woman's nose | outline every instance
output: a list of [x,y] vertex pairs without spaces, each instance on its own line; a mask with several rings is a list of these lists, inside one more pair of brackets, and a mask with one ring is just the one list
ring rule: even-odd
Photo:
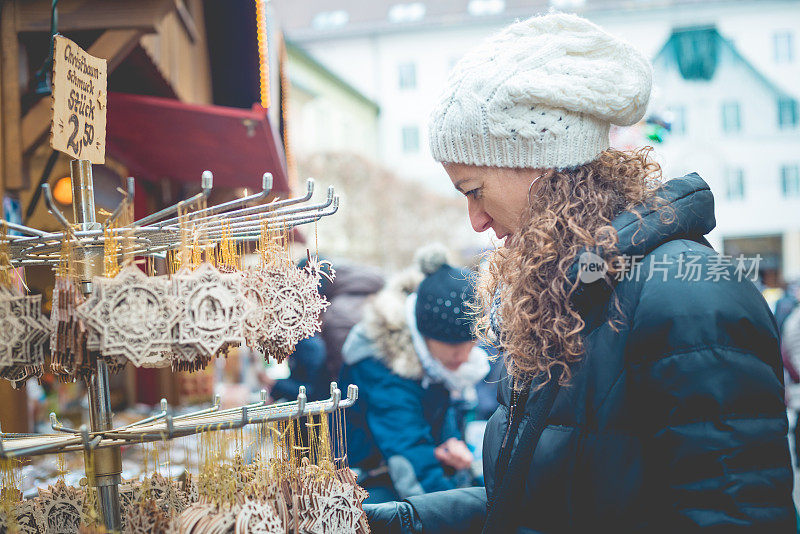
[[470,200],[468,203],[468,211],[471,224],[475,232],[480,233],[489,229],[493,220],[476,202]]

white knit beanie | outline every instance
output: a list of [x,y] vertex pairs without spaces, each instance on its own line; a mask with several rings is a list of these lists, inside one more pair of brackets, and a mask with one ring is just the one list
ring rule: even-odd
[[609,146],[609,125],[629,126],[639,121],[645,113],[651,89],[652,67],[644,55],[634,47],[583,18],[567,14],[549,14],[514,23],[468,52],[451,71],[447,88],[432,112],[429,124],[429,141],[433,157],[439,162],[515,168],[569,168],[592,161]]

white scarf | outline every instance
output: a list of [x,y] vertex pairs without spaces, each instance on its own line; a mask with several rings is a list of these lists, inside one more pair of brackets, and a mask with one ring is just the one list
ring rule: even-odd
[[412,293],[406,299],[406,318],[411,334],[414,348],[424,371],[422,385],[425,389],[432,383],[443,383],[454,399],[461,399],[469,401],[476,399],[475,384],[484,378],[489,372],[488,354],[482,349],[476,346],[470,352],[468,360],[455,371],[449,370],[430,353],[424,338],[417,328],[415,309],[417,297],[417,293]]

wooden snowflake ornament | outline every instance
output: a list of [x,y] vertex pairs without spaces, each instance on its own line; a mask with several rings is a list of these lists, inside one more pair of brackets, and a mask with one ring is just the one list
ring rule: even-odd
[[124,356],[138,367],[149,367],[160,366],[166,363],[163,354],[170,346],[172,339],[172,327],[176,320],[177,311],[169,291],[169,281],[164,277],[148,277],[134,265],[128,265],[113,279],[95,277],[94,283],[98,296],[82,305],[78,310],[99,334],[101,352],[105,357]]
[[240,278],[237,273],[223,273],[208,263],[204,263],[194,271],[181,271],[173,277],[175,295],[178,301],[179,315],[178,329],[179,331],[178,342],[182,344],[191,344],[202,354],[212,357],[222,348],[225,343],[238,344],[244,341],[242,329],[242,320],[245,310],[245,302],[242,296]]
[[39,531],[43,534],[66,534],[77,533],[83,520],[83,492],[76,488],[68,486],[60,479],[56,484],[40,491],[40,495],[36,500],[35,516]]

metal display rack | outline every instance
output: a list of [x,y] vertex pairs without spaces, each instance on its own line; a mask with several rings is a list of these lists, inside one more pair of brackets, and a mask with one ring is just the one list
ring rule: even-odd
[[[57,265],[64,239],[73,241],[81,290],[85,297],[93,292],[92,278],[102,273],[105,236],[107,232],[125,242],[127,253],[133,256],[163,257],[183,244],[182,230],[191,227],[199,245],[218,241],[223,235],[236,242],[258,241],[265,227],[269,230],[290,230],[297,226],[314,222],[337,211],[339,198],[329,186],[326,201],[308,205],[314,190],[314,179],[308,179],[305,196],[266,202],[272,187],[272,174],[264,173],[262,181],[262,190],[258,193],[210,207],[188,211],[194,206],[206,200],[214,185],[211,171],[203,172],[200,193],[125,226],[109,228],[122,212],[126,202],[132,202],[134,191],[133,178],[128,178],[127,196],[104,224],[96,222],[91,162],[85,160],[72,160],[70,164],[75,224],[70,223],[54,202],[48,183],[41,186],[48,209],[64,228],[64,232],[48,232],[4,221],[5,226],[19,235],[7,235],[10,259],[13,266],[40,265]],[[349,385],[346,399],[342,399],[336,383],[331,383],[331,397],[325,401],[306,402],[305,388],[301,387],[297,399],[288,403],[268,405],[264,390],[261,402],[221,411],[218,397],[211,408],[173,417],[164,399],[160,413],[124,427],[113,428],[108,365],[102,358],[94,356],[93,371],[86,381],[89,405],[90,428],[71,429],[60,424],[55,414],[51,414],[51,426],[58,434],[0,434],[0,459],[82,450],[93,457],[99,506],[106,528],[111,532],[120,530],[120,505],[118,488],[121,481],[122,462],[120,446],[127,444],[160,441],[210,431],[241,428],[246,425],[293,419],[308,415],[333,412],[353,405],[358,395],[357,386]]]

